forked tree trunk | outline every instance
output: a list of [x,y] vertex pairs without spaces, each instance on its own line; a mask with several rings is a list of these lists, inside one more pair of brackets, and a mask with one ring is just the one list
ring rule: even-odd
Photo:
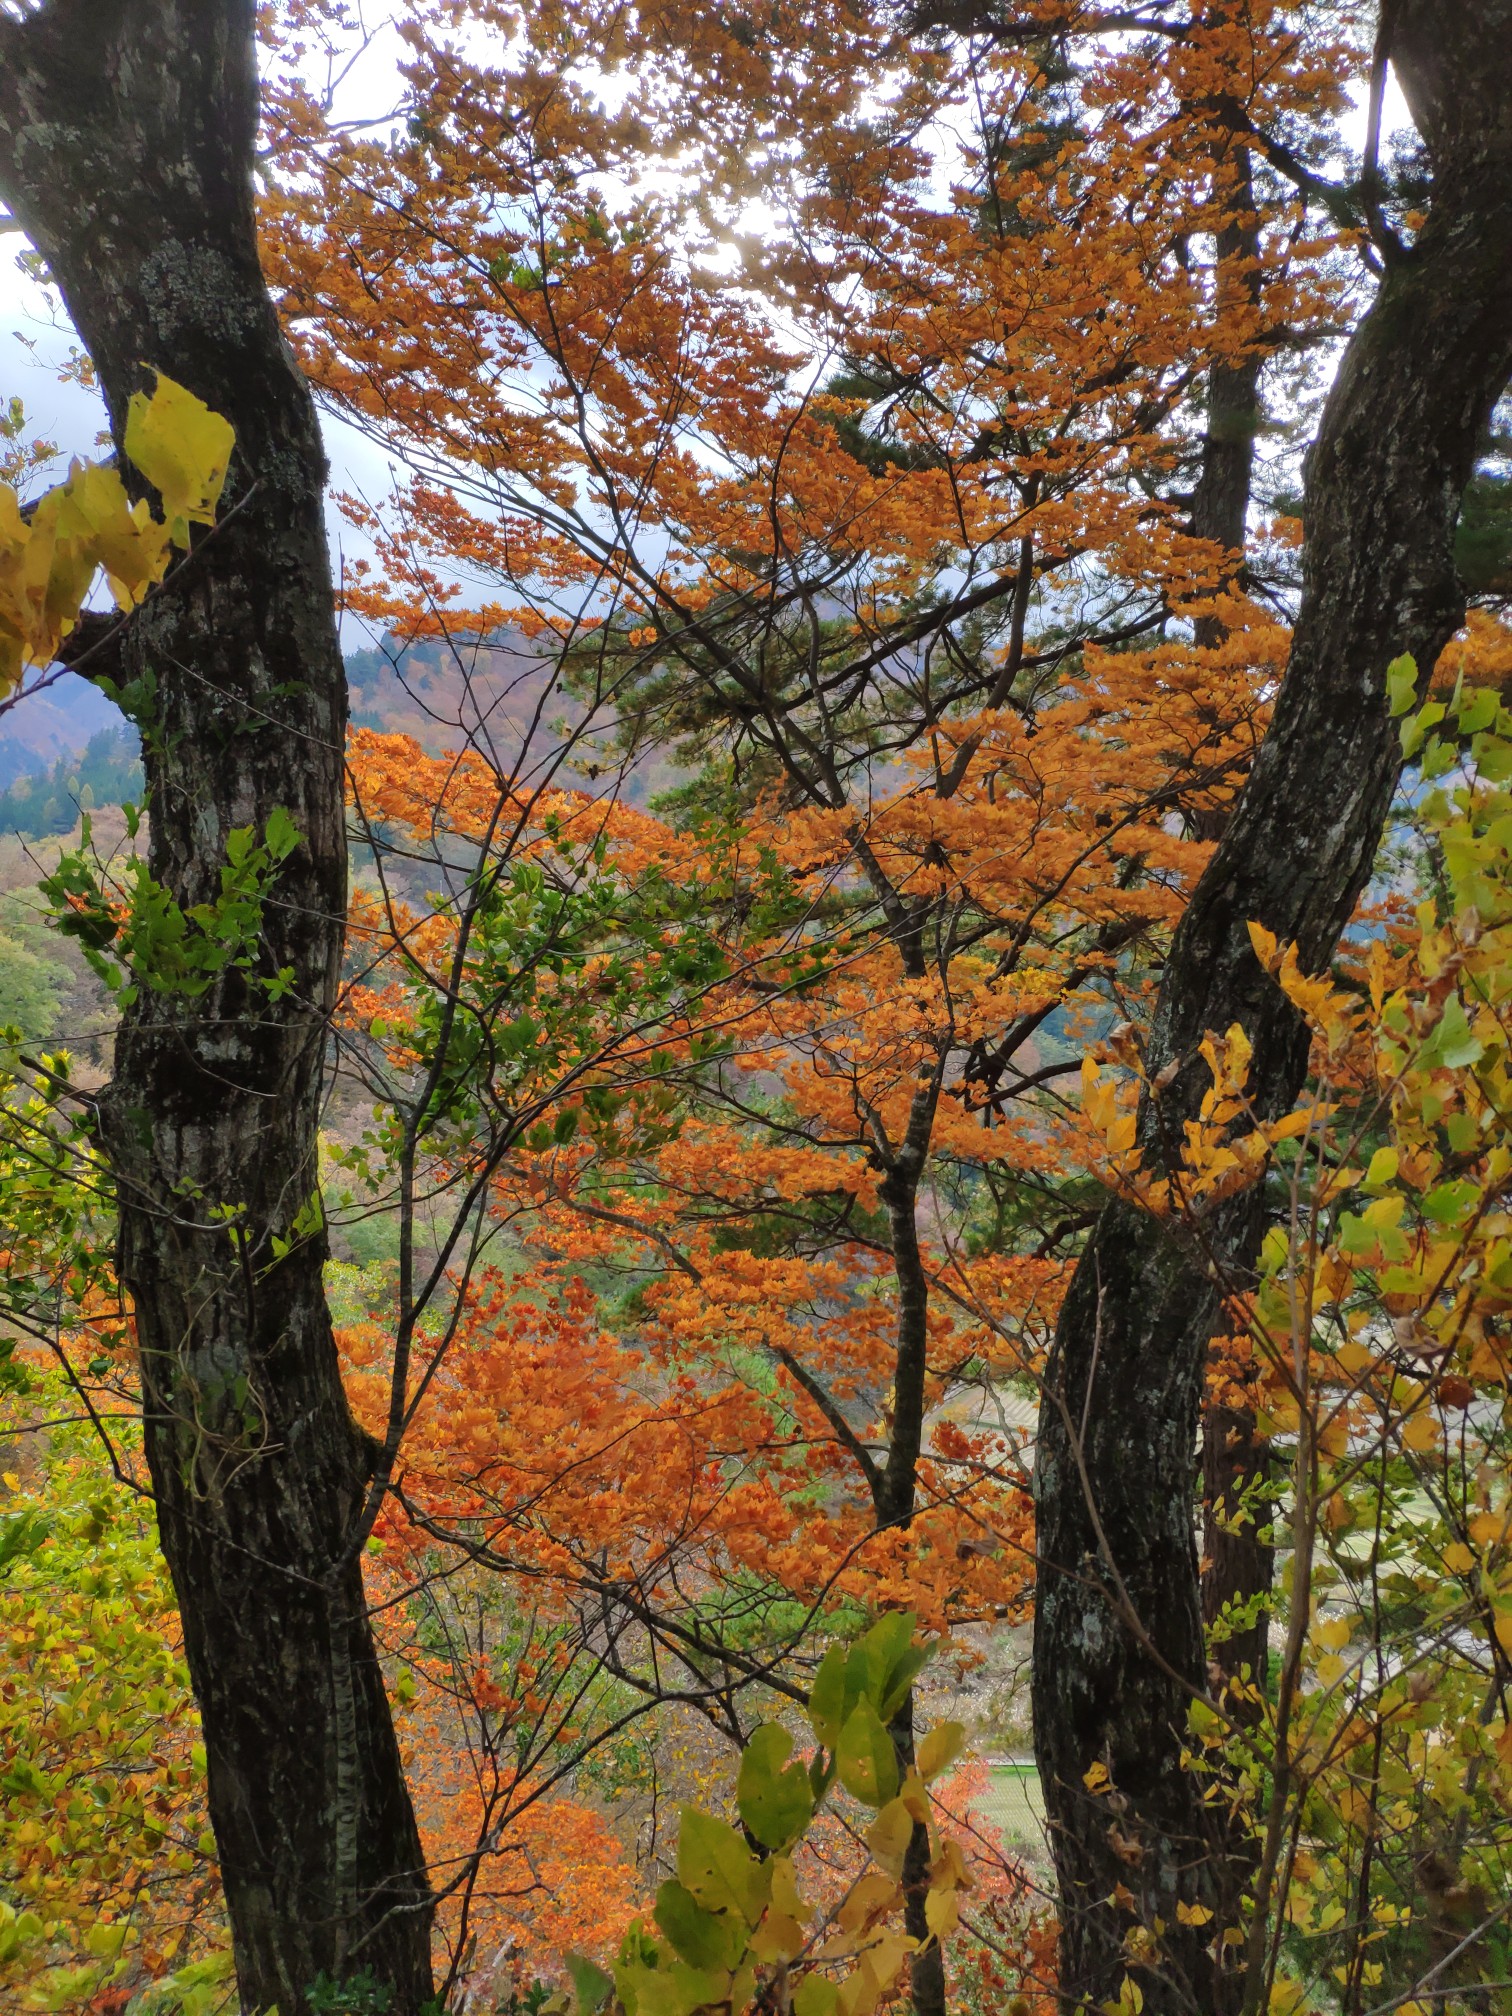
[[[1384,667],[1403,650],[1430,667],[1463,615],[1450,541],[1480,434],[1512,371],[1512,0],[1399,0],[1392,57],[1434,162],[1433,204],[1416,246],[1391,262],[1377,301],[1348,346],[1307,467],[1305,585],[1288,673],[1246,794],[1181,922],[1164,977],[1152,1041],[1152,1074],[1174,1064],[1174,1080],[1141,1117],[1150,1161],[1196,1111],[1209,1076],[1195,1054],[1205,1030],[1241,1022],[1255,1043],[1251,1088],[1262,1113],[1279,1114],[1296,1098],[1306,1068],[1307,1033],[1253,959],[1246,928],[1252,918],[1298,946],[1309,969],[1325,967],[1369,872],[1399,771],[1399,741],[1384,700]],[[1036,1468],[1040,1556],[1034,1674],[1034,1727],[1060,1889],[1062,2006],[1078,2010],[1113,1998],[1132,1969],[1148,2016],[1215,2016],[1231,1987],[1212,1963],[1211,1930],[1180,1925],[1179,1903],[1223,1906],[1232,1875],[1182,1756],[1190,1697],[1206,1688],[1193,1514],[1197,1418],[1217,1296],[1207,1277],[1153,1222],[1120,1203],[1104,1211],[1068,1294],[1047,1376]],[[1209,1249],[1241,1276],[1253,1263],[1261,1216],[1255,1196],[1232,1200],[1204,1228]]]
[[[285,808],[302,837],[265,906],[258,970],[229,972],[200,999],[143,988],[122,1025],[100,1122],[119,1197],[119,1271],[136,1304],[147,1452],[208,1754],[209,1803],[221,1861],[243,2008],[297,2016],[316,1977],[370,1974],[391,1986],[394,2016],[410,2016],[430,1994],[430,1893],[365,1607],[354,1531],[371,1462],[344,1398],[322,1285],[323,1239],[310,1236],[274,1254],[317,1187],[316,1136],[324,1035],[337,981],[347,884],[341,784],[346,701],[322,513],[324,461],[312,400],[281,338],[258,265],[251,186],[257,111],[253,0],[52,0],[0,20],[0,190],[50,268],[98,371],[119,445],[129,396],[160,366],[232,422],[237,441],[223,521],[128,629],[120,670],[153,685],[142,716],[150,807],[149,869],[182,906],[214,898],[230,832]],[[276,1002],[259,982],[287,966],[295,986]]]

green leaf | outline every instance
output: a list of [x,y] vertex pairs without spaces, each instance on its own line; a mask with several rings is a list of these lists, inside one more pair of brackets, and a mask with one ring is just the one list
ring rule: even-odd
[[1401,730],[1401,745],[1405,756],[1410,757],[1417,753],[1429,732],[1445,717],[1446,709],[1442,702],[1430,702],[1403,722]]
[[282,806],[275,806],[269,816],[265,828],[264,844],[273,862],[281,862],[300,844],[301,835],[287,811]]
[[839,1778],[847,1790],[868,1806],[881,1807],[894,1798],[899,1785],[896,1753],[891,1737],[870,1701],[864,1699],[853,1709],[841,1733],[836,1753]]
[[835,2016],[838,2003],[838,1993],[835,1983],[819,1973],[808,1973],[801,1981],[792,1995],[793,2016]]
[[1458,995],[1451,995],[1445,1005],[1441,1018],[1424,1047],[1423,1062],[1438,1062],[1450,1070],[1465,1069],[1477,1062],[1483,1054],[1483,1045],[1470,1029],[1463,1004]]
[[705,1969],[730,1969],[738,1963],[748,1941],[748,1929],[739,1913],[706,1909],[677,1879],[667,1879],[658,1889],[654,1913],[656,1922],[678,1956],[692,1966]]
[[846,1696],[847,1656],[844,1648],[833,1644],[825,1652],[810,1691],[808,1710],[810,1722],[819,1741],[832,1751],[836,1748],[849,1706]]
[[1462,698],[1457,716],[1460,735],[1468,736],[1488,729],[1496,719],[1500,703],[1499,696],[1493,688],[1475,688]]
[[0,1574],[6,1571],[12,1563],[35,1553],[51,1534],[51,1520],[34,1508],[25,1508],[16,1513],[0,1517]]
[[712,1910],[735,1910],[754,1927],[764,1910],[770,1887],[770,1869],[752,1855],[741,1834],[728,1824],[689,1806],[682,1809],[677,1856],[679,1880],[698,1902]]
[[1472,750],[1480,777],[1484,782],[1503,783],[1512,780],[1512,742],[1503,741],[1491,734],[1475,736],[1472,745]]
[[767,1848],[783,1850],[803,1833],[812,1815],[814,1801],[808,1773],[802,1765],[786,1764],[793,1747],[793,1737],[779,1724],[763,1724],[754,1732],[742,1756],[737,1789],[738,1805],[742,1821],[751,1834]]
[[852,1649],[850,1664],[856,1679],[853,1700],[869,1699],[883,1721],[889,1721],[901,1705],[915,1678],[931,1656],[932,1647],[912,1644],[918,1620],[913,1612],[890,1612],[881,1617]]
[[1418,673],[1415,659],[1408,653],[1394,659],[1387,668],[1386,683],[1392,718],[1398,717],[1406,713],[1413,703]]
[[572,1983],[578,2016],[588,2016],[602,2004],[613,1991],[614,1983],[611,1976],[585,1956],[568,1952],[562,1957]]
[[614,1969],[615,1983],[628,2016],[691,2016],[692,2011],[714,2005],[728,1998],[730,1985],[728,1972],[695,1969],[677,1961],[667,1966],[649,1966],[617,1962]]
[[1467,1218],[1474,1209],[1481,1195],[1477,1184],[1467,1179],[1460,1179],[1439,1184],[1424,1198],[1421,1207],[1425,1216],[1435,1223],[1448,1225],[1457,1223]]
[[908,1648],[888,1671],[878,1704],[880,1717],[889,1722],[903,1704],[914,1681],[933,1655],[933,1646],[926,1645]]

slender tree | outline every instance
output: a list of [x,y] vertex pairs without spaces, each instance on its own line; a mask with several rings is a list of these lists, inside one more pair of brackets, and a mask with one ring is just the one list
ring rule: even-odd
[[168,917],[219,899],[231,849],[297,833],[280,868],[269,849],[252,955],[226,962],[201,989],[144,972],[118,1035],[113,1079],[98,1100],[98,1134],[118,1186],[120,1276],[135,1302],[148,1459],[209,1758],[209,1789],[244,2008],[296,2014],[316,1978],[369,1972],[392,1987],[395,2016],[430,1996],[429,1891],[364,1604],[358,1543],[372,1458],[343,1395],[322,1284],[325,1241],[311,1222],[324,1033],[336,986],[347,890],[342,777],[346,703],[322,513],[324,460],[312,402],[279,332],[255,248],[252,175],[258,111],[253,0],[53,0],[0,13],[0,191],[50,269],[98,372],[119,447],[131,396],[160,367],[233,423],[237,446],[222,520],[120,638],[109,665],[121,691],[134,693],[146,751],[151,892]]
[[[1153,1087],[1139,1120],[1146,1157],[1161,1161],[1210,1082],[1196,1051],[1205,1030],[1242,1023],[1255,1044],[1251,1090],[1262,1115],[1285,1111],[1306,1069],[1307,1031],[1259,971],[1246,931],[1253,918],[1297,945],[1308,968],[1325,967],[1371,868],[1402,757],[1385,698],[1385,666],[1402,651],[1429,668],[1464,615],[1450,544],[1479,441],[1512,366],[1512,8],[1497,0],[1445,10],[1407,0],[1385,10],[1376,72],[1390,58],[1432,162],[1431,207],[1411,243],[1374,224],[1384,271],[1377,300],[1349,344],[1307,465],[1305,590],[1277,712],[1240,807],[1196,891],[1166,966],[1148,1060]],[[1041,1560],[1035,1655],[1035,1730],[1062,1896],[1061,1999],[1071,2009],[1113,1998],[1134,1959],[1148,2011],[1217,2011],[1243,1991],[1215,1967],[1209,1912],[1226,1908],[1224,1858],[1183,1753],[1190,1702],[1207,1691],[1192,1511],[1195,1436],[1220,1274],[1239,1279],[1253,1263],[1262,1209],[1253,1191],[1214,1210],[1204,1230],[1209,1265],[1175,1246],[1155,1224],[1120,1203],[1107,1207],[1075,1273],[1047,1377],[1036,1474]]]

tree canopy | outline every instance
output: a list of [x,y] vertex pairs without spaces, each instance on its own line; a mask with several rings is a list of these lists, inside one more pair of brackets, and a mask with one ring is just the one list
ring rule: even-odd
[[[0,1406],[13,1459],[0,1512],[0,1960],[20,2005],[135,2016],[702,2011],[1333,2012],[1491,2008],[1512,1970],[1506,1102],[1512,643],[1500,402],[1512,373],[1512,21],[1505,6],[1234,4],[671,7],[421,0],[377,22],[343,0],[129,0],[0,10],[0,185],[99,372],[117,451],[48,489],[17,412],[0,497],[0,678],[16,706],[64,664],[102,684],[141,734],[143,774],[121,843],[60,807],[30,879],[117,1034],[105,1074],[77,1053],[33,926],[4,981]],[[336,497],[374,557],[329,570],[315,402],[390,458],[392,493]],[[366,626],[348,723],[336,622]],[[1002,1821],[1004,1785],[1031,1787],[1043,1830]],[[1390,81],[1413,129],[1384,132]]]

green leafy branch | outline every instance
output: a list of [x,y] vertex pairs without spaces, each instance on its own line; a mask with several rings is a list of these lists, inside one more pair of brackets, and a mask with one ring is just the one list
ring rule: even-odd
[[[230,969],[254,974],[260,953],[264,903],[281,869],[302,838],[286,811],[277,806],[268,818],[261,843],[250,826],[230,830],[217,897],[211,901],[182,907],[139,857],[127,862],[124,885],[113,894],[100,874],[91,847],[90,821],[85,817],[80,848],[62,856],[55,871],[40,881],[58,931],[77,940],[87,961],[124,1009],[136,1000],[143,985],[155,994],[193,999],[205,995]],[[293,967],[254,980],[274,1002],[295,983]]]
[[[888,1727],[934,1648],[914,1645],[915,1616],[889,1613],[852,1646],[830,1646],[814,1679],[807,1715],[818,1746],[807,1764],[793,1758],[794,1735],[777,1722],[759,1726],[744,1750],[736,1783],[740,1828],[689,1806],[681,1810],[676,1875],[661,1884],[654,1909],[654,1932],[639,1918],[632,1924],[609,1973],[576,1954],[566,1959],[576,1996],[559,1998],[558,2010],[584,2016],[607,2005],[624,2016],[688,2016],[713,2007],[739,2013],[769,2000],[802,2016],[869,2016],[894,1985],[910,1957],[956,1926],[956,1893],[969,1883],[960,1848],[937,1835],[925,1786],[959,1755],[964,1733],[958,1723],[943,1723],[921,1741],[914,1762],[904,1768]],[[793,1857],[836,1784],[875,1814],[864,1834],[872,1863],[825,1920],[800,1891]],[[896,1927],[904,1905],[904,1860],[920,1829],[928,1839],[924,1940]]]

